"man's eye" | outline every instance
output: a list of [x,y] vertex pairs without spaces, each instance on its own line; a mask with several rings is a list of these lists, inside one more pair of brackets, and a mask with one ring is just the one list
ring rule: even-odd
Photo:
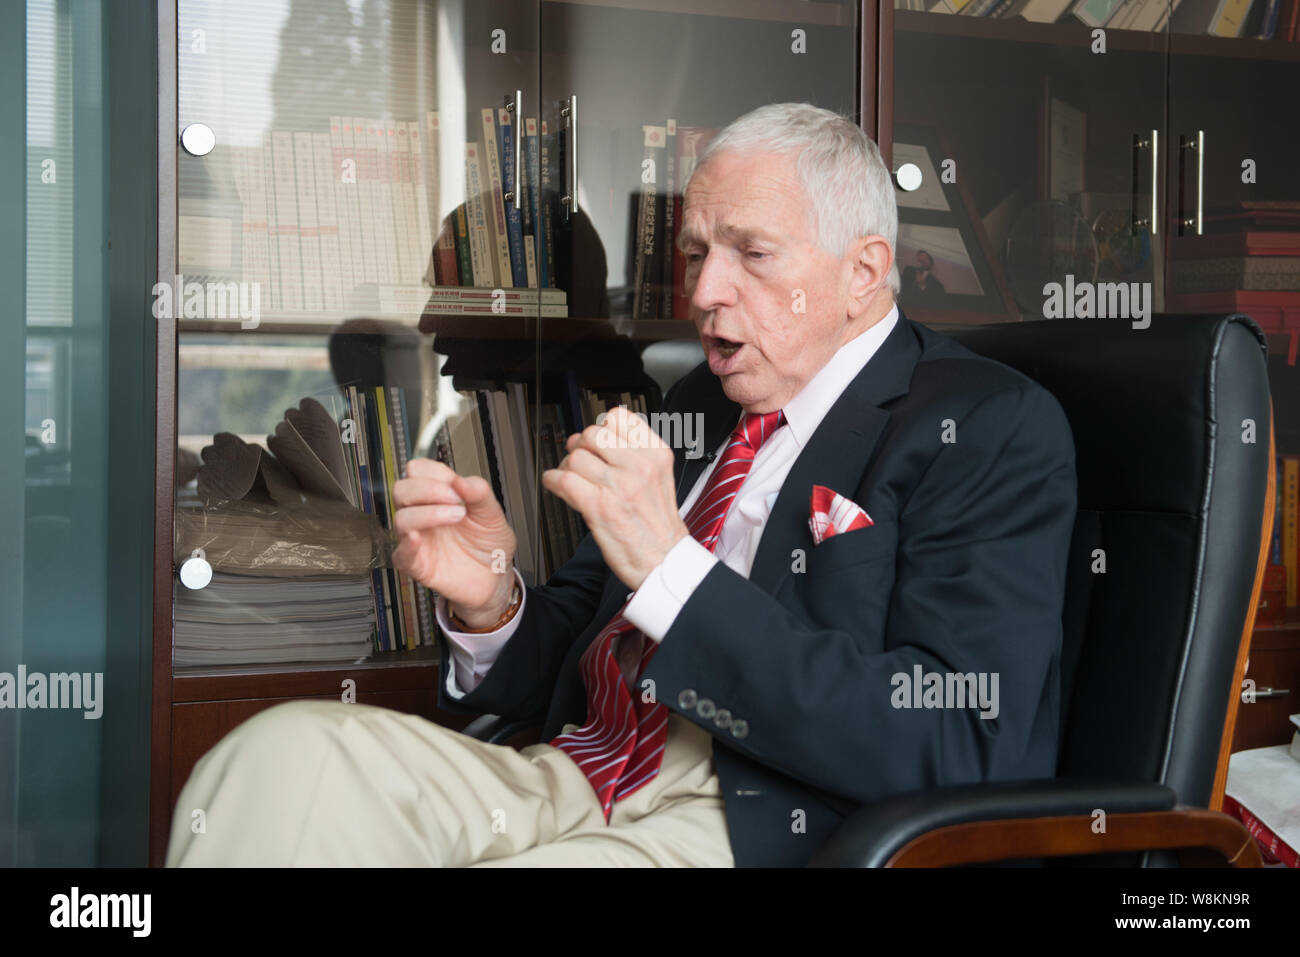
[[697,252],[686,252],[685,257],[687,263],[696,263],[700,261],[704,258],[703,255]]
[[761,260],[767,258],[768,254],[766,252],[755,250],[751,250],[746,253],[751,260]]

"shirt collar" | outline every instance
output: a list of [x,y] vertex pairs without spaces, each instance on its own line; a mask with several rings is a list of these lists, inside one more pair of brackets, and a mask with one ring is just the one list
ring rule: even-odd
[[799,447],[806,445],[828,411],[856,376],[874,355],[897,323],[899,312],[895,304],[884,318],[838,349],[831,358],[796,395],[784,406],[785,420]]

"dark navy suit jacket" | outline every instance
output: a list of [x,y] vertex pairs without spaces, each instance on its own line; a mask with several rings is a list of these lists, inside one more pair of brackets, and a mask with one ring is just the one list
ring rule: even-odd
[[[1052,776],[1055,770],[1061,695],[1059,672],[1067,553],[1076,510],[1075,450],[1067,420],[1055,397],[1027,377],[899,314],[894,330],[831,408],[792,466],[768,520],[748,580],[719,562],[693,593],[641,677],[652,680],[658,700],[711,733],[736,865],[803,865],[846,815],[862,804],[898,792],[943,785]],[[440,690],[440,706],[451,711],[539,717],[544,741],[585,720],[587,708],[578,659],[629,594],[589,537],[545,586],[530,589],[522,622],[476,690],[455,701]],[[706,450],[719,448],[741,413],[703,363],[677,383],[665,397],[664,412],[703,413]],[[905,687],[919,673],[997,676],[997,717],[983,718],[979,707],[916,707],[922,696]],[[814,543],[808,521],[814,484],[826,486],[862,505],[875,524]],[[678,450],[676,468],[679,506],[707,464]],[[441,636],[442,661],[453,660]]]

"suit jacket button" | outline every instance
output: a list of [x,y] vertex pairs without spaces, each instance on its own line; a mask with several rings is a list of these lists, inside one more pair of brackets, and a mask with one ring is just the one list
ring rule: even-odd
[[748,733],[748,723],[743,719],[736,719],[731,722],[730,729],[733,736],[739,739],[746,737]]
[[730,711],[725,709],[718,709],[714,717],[714,722],[716,726],[722,729],[726,729],[730,726],[732,718]]
[[685,689],[680,692],[677,703],[680,709],[689,710],[695,707],[698,700],[698,696],[696,691],[692,689]]
[[705,698],[700,698],[696,710],[697,714],[702,718],[706,720],[713,717],[717,709],[715,704],[711,699]]

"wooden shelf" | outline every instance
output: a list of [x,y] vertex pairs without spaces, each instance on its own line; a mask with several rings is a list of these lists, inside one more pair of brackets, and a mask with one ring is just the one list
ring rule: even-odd
[[552,2],[575,6],[585,6],[653,13],[766,20],[833,26],[848,26],[852,24],[853,9],[840,4],[808,2],[808,0],[550,0]]
[[[583,341],[627,339],[644,342],[671,340],[692,340],[698,337],[694,324],[685,320],[634,320],[618,318],[543,317],[541,321],[541,338],[546,341],[565,340]],[[425,317],[418,323],[396,316],[356,317],[398,325],[427,334],[440,334],[457,339],[502,340],[532,339],[538,335],[537,318],[522,316],[441,315]],[[241,329],[236,321],[194,321],[178,323],[178,333],[183,335],[300,336],[327,337],[339,328],[344,320],[326,321],[277,316],[262,321],[255,329]]]
[[318,663],[283,663],[243,666],[219,666],[184,669],[173,674],[173,702],[217,701],[250,698],[341,694],[343,679],[352,677],[364,691],[393,691],[434,687],[431,676],[439,668],[438,648],[429,646],[403,652],[381,652],[358,664],[334,662]]
[[[611,341],[625,339],[641,342],[698,339],[698,333],[694,324],[685,320],[586,319],[585,318],[541,318],[540,323],[540,338],[544,341]],[[527,340],[539,337],[538,319],[531,317],[434,316],[421,323],[421,331],[449,338],[471,340]]]
[[[1022,43],[1043,44],[1086,51],[1090,48],[1092,28],[1076,23],[1041,24],[1018,19],[1003,20],[913,11],[895,10],[895,33],[914,33]],[[1160,53],[1171,52],[1175,55],[1300,62],[1300,43],[1248,38],[1224,38],[1187,34],[1106,29],[1107,50]]]

